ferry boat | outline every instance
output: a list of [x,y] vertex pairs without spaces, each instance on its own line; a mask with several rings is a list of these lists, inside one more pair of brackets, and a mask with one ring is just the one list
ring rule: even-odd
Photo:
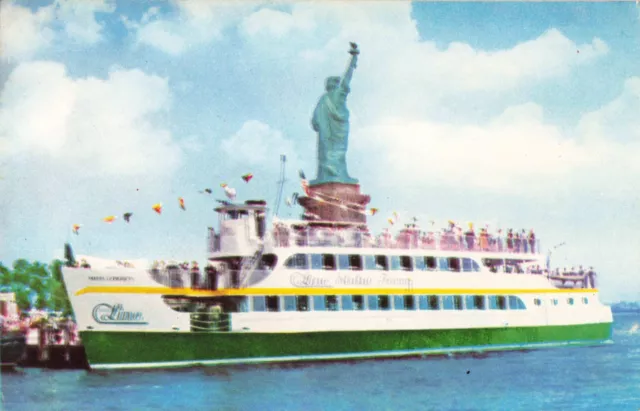
[[484,239],[456,235],[454,231],[423,234],[415,224],[405,226],[394,238],[388,232],[374,238],[365,223],[275,219],[267,226],[267,206],[265,201],[248,201],[241,204],[225,203],[215,209],[219,222],[217,229],[209,227],[208,266],[201,272],[173,263],[147,265],[142,261],[128,264],[84,256],[84,267],[66,267],[62,271],[91,369],[106,369],[193,366],[201,365],[373,358],[540,348],[558,346],[601,344],[610,341],[612,329],[612,311],[599,300],[595,272],[555,273],[547,269],[548,256],[540,252],[539,239],[527,247],[527,251],[514,249],[508,238],[491,237],[483,230]]

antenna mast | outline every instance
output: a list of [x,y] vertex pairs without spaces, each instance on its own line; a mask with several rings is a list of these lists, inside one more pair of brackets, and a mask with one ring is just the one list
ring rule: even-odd
[[281,154],[280,158],[281,162],[280,169],[280,178],[277,183],[279,184],[278,193],[277,198],[275,202],[275,216],[278,216],[279,209],[282,197],[283,189],[285,180],[284,176],[285,171],[286,155]]

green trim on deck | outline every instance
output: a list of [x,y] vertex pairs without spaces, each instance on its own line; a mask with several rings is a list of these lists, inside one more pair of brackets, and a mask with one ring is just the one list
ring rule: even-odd
[[261,359],[272,361],[288,361],[290,357],[300,360],[361,357],[392,356],[397,350],[398,356],[411,354],[407,351],[418,353],[441,352],[449,348],[458,351],[499,350],[533,348],[537,345],[545,346],[566,343],[596,344],[611,339],[612,323],[596,323],[577,325],[460,329],[310,332],[291,333],[215,332],[115,332],[85,331],[80,333],[90,366],[129,364],[134,368],[161,363],[163,367],[172,362],[196,364],[200,362],[213,363],[218,362],[255,362]]

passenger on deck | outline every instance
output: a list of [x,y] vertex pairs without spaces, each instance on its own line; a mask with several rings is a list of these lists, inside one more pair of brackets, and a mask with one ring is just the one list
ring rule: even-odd
[[528,236],[528,240],[530,248],[531,253],[535,253],[535,235],[533,230],[532,228],[529,232]]
[[218,279],[217,276],[217,272],[214,266],[210,263],[209,262],[205,268],[206,282],[206,284],[207,288],[211,290],[217,290],[217,283]]
[[524,253],[528,253],[528,243],[525,230],[523,229],[522,228],[521,235],[522,246],[522,250]]
[[88,262],[84,259],[82,259],[80,265],[81,269],[82,268],[90,269],[91,267]]
[[200,270],[197,262],[196,261],[192,261],[191,270],[190,269],[191,275],[191,287],[192,289],[196,289],[200,288]]
[[514,236],[514,252],[519,253],[521,252],[521,240],[520,236],[518,232],[516,232]]
[[503,245],[502,230],[500,229],[498,229],[496,239],[496,243],[498,251],[501,252],[503,251]]

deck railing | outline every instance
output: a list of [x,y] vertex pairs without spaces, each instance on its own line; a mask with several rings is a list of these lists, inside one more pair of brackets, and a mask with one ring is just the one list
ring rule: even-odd
[[271,233],[274,247],[328,247],[383,248],[414,249],[450,250],[481,252],[539,253],[541,245],[540,240],[536,239],[523,241],[508,237],[487,235],[488,236],[456,235],[452,233],[430,233],[422,235],[416,231],[404,231],[394,237],[388,232],[375,237],[365,232],[352,230],[338,230],[316,229],[294,230],[283,227],[276,227]]

